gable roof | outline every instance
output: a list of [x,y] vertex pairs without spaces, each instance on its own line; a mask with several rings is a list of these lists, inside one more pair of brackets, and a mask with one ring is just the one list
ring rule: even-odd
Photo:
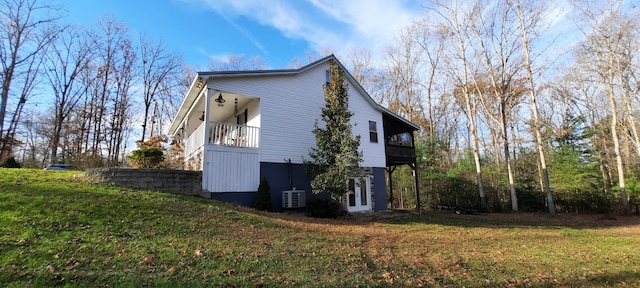
[[171,134],[175,132],[179,124],[176,120],[182,120],[186,115],[186,110],[184,107],[191,107],[196,100],[202,86],[206,80],[218,78],[233,77],[277,76],[292,75],[299,74],[311,69],[328,61],[333,60],[346,72],[345,74],[351,83],[355,83],[354,87],[362,94],[366,96],[366,100],[377,110],[386,115],[405,124],[414,130],[420,130],[419,126],[400,116],[377,103],[351,74],[333,54],[325,57],[297,69],[283,69],[261,70],[222,71],[197,72],[195,77],[191,84],[187,93],[176,115],[173,120],[168,132]]

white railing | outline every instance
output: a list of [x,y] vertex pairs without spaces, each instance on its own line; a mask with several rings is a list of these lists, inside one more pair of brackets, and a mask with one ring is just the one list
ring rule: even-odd
[[203,122],[198,128],[185,139],[184,148],[184,155],[188,158],[194,153],[204,146],[205,132],[205,123]]
[[209,144],[239,147],[255,148],[259,148],[259,128],[257,127],[227,123],[209,122]]

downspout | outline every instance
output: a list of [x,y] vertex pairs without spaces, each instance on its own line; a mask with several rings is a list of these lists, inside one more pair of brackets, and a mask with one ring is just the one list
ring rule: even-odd
[[291,159],[288,159],[287,161],[288,165],[289,181],[289,190],[293,190],[292,179],[292,164]]

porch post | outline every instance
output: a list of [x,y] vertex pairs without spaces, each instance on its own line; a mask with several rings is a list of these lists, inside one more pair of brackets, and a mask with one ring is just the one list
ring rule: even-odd
[[[416,208],[418,213],[420,214],[421,212],[420,195],[419,190],[418,169],[417,160],[415,157],[413,160],[414,162],[409,164],[413,170],[413,174],[415,186],[416,200]],[[416,145],[415,144],[415,140],[414,133],[413,130],[410,134],[411,136],[412,146],[415,150]]]
[[418,169],[417,163],[414,162],[409,164],[413,171],[413,174],[415,186],[416,208],[418,213],[422,213],[421,212],[420,195],[419,190]]
[[208,86],[204,93],[205,98],[204,119],[204,129],[205,127],[204,135],[204,139],[202,139],[203,143],[202,156],[202,189],[205,191],[209,191],[208,189],[209,179],[208,175],[209,169],[208,170],[207,151],[206,147],[209,143],[208,142],[210,132],[209,129],[209,123],[208,118],[209,120],[210,92],[209,94],[210,88],[209,90]]
[[386,170],[388,172],[389,178],[389,194],[390,198],[389,201],[391,210],[393,210],[393,185],[392,174],[394,171],[396,167],[397,166],[390,166],[392,167],[387,167]]
[[209,93],[212,89],[207,87],[205,95],[205,103],[204,118],[205,130],[203,142],[205,146],[210,143],[208,143],[208,139],[210,139],[209,123],[210,115],[210,97],[215,94],[215,92]]

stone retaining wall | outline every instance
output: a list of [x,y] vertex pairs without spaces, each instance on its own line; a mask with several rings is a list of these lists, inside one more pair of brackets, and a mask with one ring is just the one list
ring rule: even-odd
[[205,193],[202,189],[202,171],[196,171],[173,170],[157,169],[141,169],[119,168],[94,168],[87,170],[84,176],[93,182],[100,183],[112,183],[116,185],[131,188],[168,192],[171,193],[189,195],[196,195],[209,198],[209,193]]

